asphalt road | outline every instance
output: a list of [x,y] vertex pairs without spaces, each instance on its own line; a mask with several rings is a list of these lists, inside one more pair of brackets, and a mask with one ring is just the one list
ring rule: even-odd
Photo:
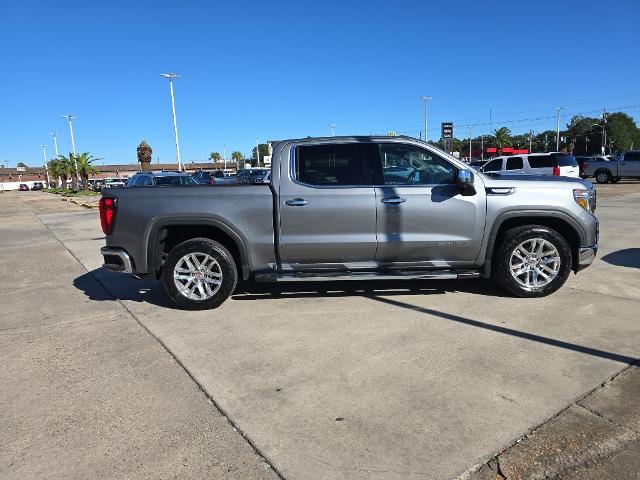
[[[47,311],[34,310],[14,327],[28,330],[46,314],[59,317],[58,305],[64,306],[67,297],[83,296],[92,316],[104,311],[126,321],[105,326],[95,335],[110,335],[126,326],[156,345],[155,355],[168,365],[155,371],[130,373],[143,376],[163,407],[171,412],[179,391],[171,391],[166,405],[154,377],[162,372],[184,382],[185,395],[198,395],[193,379],[258,450],[286,479],[391,478],[452,478],[473,469],[640,357],[638,310],[640,306],[640,218],[637,214],[640,183],[599,187],[598,215],[601,220],[601,250],[594,266],[571,278],[560,292],[544,299],[507,298],[487,281],[306,284],[285,287],[251,286],[214,311],[186,312],[172,308],[157,281],[140,281],[100,270],[99,247],[104,243],[95,211],[70,210],[53,214],[42,210],[52,203],[45,194],[26,194],[14,205],[28,205],[49,230],[36,228],[27,237],[11,228],[0,231],[0,248],[5,259],[12,239],[20,238],[23,255],[59,240],[55,249],[29,261],[35,271],[53,256],[65,265],[54,267],[60,277],[49,279],[53,290],[20,299],[5,293],[3,303],[12,305],[13,313],[36,302],[48,302]],[[234,461],[253,474],[264,473],[263,461],[248,446]],[[112,363],[111,355],[124,355],[138,346],[125,344],[116,351],[105,351],[102,358]],[[14,441],[13,454],[27,448],[24,440]],[[3,224],[22,221],[3,213]],[[74,318],[83,319],[87,312],[77,310]],[[17,339],[2,347],[10,352]],[[222,415],[209,404],[212,417]],[[32,437],[18,428],[17,437]],[[23,466],[34,461],[18,457]],[[35,394],[23,393],[24,402]]]

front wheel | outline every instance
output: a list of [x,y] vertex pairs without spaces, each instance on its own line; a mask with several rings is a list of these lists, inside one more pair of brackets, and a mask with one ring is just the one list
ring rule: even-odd
[[571,249],[566,239],[557,232],[549,227],[536,225],[529,225],[510,229],[503,234],[494,257],[494,265],[492,271],[492,277],[498,285],[513,295],[520,297],[544,297],[558,290],[565,282],[570,274],[572,263],[572,254]]
[[165,290],[172,301],[182,308],[191,310],[210,309],[218,307],[231,295],[238,281],[237,269],[233,258],[229,251],[222,245],[210,239],[204,238],[194,238],[179,244],[171,250],[163,266],[163,283]]
[[609,172],[605,171],[601,171],[596,173],[595,178],[596,178],[596,182],[600,184],[605,184],[609,182],[611,178],[611,174]]

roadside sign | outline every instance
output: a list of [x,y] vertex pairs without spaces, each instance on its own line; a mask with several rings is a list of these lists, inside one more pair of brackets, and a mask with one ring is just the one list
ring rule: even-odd
[[441,127],[442,132],[440,137],[444,139],[453,138],[453,123],[451,122],[442,122]]
[[17,167],[16,168],[17,172],[24,172],[26,171],[25,167],[19,166]]
[[394,131],[389,131],[387,134],[387,136],[394,137],[396,136],[396,132]]

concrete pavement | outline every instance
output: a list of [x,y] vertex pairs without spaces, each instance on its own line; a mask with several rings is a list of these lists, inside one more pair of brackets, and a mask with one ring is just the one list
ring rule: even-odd
[[40,218],[90,273],[75,271],[66,279],[97,309],[117,304],[106,290],[91,287],[91,279],[98,279],[144,327],[157,337],[285,478],[450,478],[472,471],[640,357],[638,310],[640,306],[640,272],[633,249],[640,249],[637,233],[640,222],[633,209],[640,195],[634,188],[601,195],[598,213],[602,223],[601,253],[593,267],[570,279],[565,288],[547,299],[517,299],[505,297],[485,281],[404,283],[308,284],[277,288],[254,285],[212,312],[187,312],[176,310],[166,300],[160,284],[152,279],[139,281],[99,269],[101,235],[95,211],[44,213]]
[[[0,194],[0,306],[0,348],[3,364],[0,374],[0,479],[137,478],[205,478],[274,479],[276,475],[217,409],[170,354],[115,300],[106,298],[105,291],[36,217],[31,205],[40,212],[65,212],[73,214],[77,226],[82,225],[83,211],[37,192]],[[86,295],[102,297],[106,301],[94,302]]]

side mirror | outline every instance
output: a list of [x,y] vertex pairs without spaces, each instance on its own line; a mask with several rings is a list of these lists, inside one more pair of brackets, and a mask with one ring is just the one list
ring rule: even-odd
[[465,169],[461,169],[457,171],[456,180],[456,184],[460,187],[462,195],[467,196],[471,196],[477,194],[474,185],[474,177],[473,173],[469,170]]

